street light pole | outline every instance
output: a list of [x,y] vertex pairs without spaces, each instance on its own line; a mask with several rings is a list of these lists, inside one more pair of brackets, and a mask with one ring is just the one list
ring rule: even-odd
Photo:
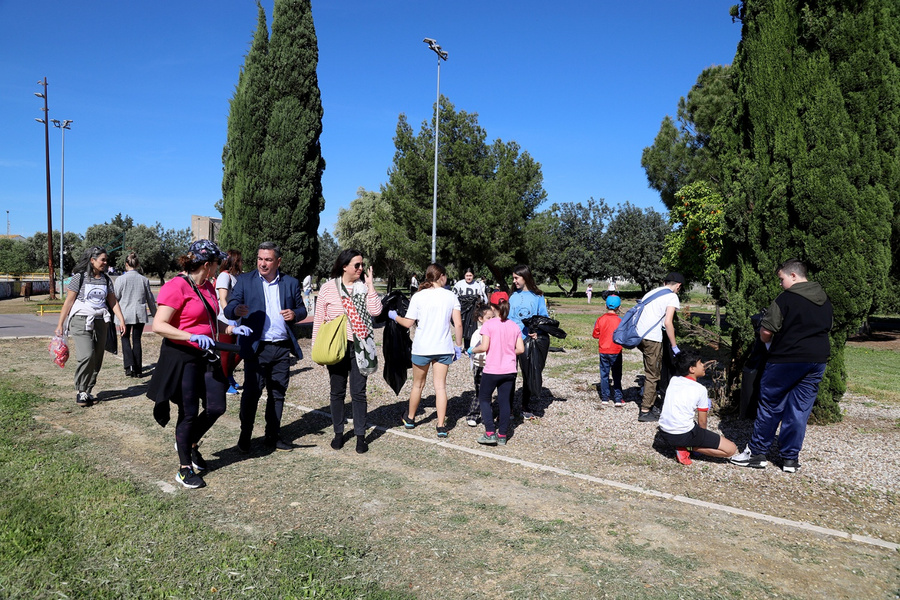
[[61,218],[60,223],[61,235],[59,249],[59,257],[60,295],[64,297],[64,279],[65,275],[64,264],[64,188],[65,176],[64,168],[65,146],[65,131],[71,129],[71,124],[75,121],[71,120],[61,120],[53,119],[52,124],[61,130],[62,137],[61,160]]
[[46,174],[47,210],[48,240],[48,267],[49,295],[50,299],[56,299],[55,278],[53,262],[52,227],[51,200],[50,166],[49,147],[49,114],[47,92],[48,81],[45,76],[42,81],[38,81],[38,85],[43,85],[43,93],[39,92],[35,92],[35,96],[43,98],[44,102],[43,113],[44,111],[44,119],[34,119],[45,125],[45,152]]
[[432,248],[431,255],[431,263],[436,262],[436,228],[437,206],[438,172],[439,142],[439,124],[440,102],[440,68],[442,60],[446,61],[448,57],[448,53],[442,49],[440,45],[434,39],[426,38],[422,41],[428,44],[430,49],[436,53],[438,57],[437,62],[437,99],[435,107],[435,138],[433,196]]

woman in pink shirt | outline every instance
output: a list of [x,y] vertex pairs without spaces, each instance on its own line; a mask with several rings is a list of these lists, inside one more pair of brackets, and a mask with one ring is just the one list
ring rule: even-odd
[[225,411],[227,381],[218,356],[212,351],[221,332],[231,335],[249,335],[250,329],[245,326],[227,325],[217,318],[219,306],[215,291],[209,279],[225,256],[216,244],[206,239],[192,243],[187,254],[178,259],[185,273],[171,279],[161,287],[157,300],[157,313],[153,320],[153,331],[164,338],[147,394],[155,402],[154,417],[163,427],[169,422],[169,402],[178,407],[175,438],[180,467],[175,480],[187,488],[200,488],[206,485],[201,475],[208,467],[199,450],[199,441]]
[[[481,342],[476,346],[468,350],[470,355],[482,352],[486,353],[484,370],[479,395],[483,423],[486,430],[476,442],[487,445],[506,445],[509,426],[512,400],[517,372],[517,355],[524,353],[524,345],[518,324],[508,319],[509,309],[508,295],[500,290],[491,295],[490,301],[496,317],[487,321],[481,328]],[[495,424],[491,407],[491,398],[496,388],[498,395],[499,423]]]

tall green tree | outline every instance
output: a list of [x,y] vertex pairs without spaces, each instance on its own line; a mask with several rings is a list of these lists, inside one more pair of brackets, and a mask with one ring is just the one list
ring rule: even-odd
[[[498,139],[489,145],[486,132],[479,126],[477,114],[458,110],[442,95],[440,118],[440,142],[438,176],[437,259],[447,264],[484,264],[496,280],[505,282],[513,265],[524,259],[523,237],[526,223],[545,198],[540,165],[515,142],[504,142]],[[405,116],[401,114],[394,139],[396,150],[388,183],[381,188],[385,205],[378,213],[376,227],[389,249],[389,256],[417,266],[418,271],[430,261],[434,160],[434,123],[423,122],[419,134],[415,135]]]
[[[586,278],[607,277],[611,274],[608,263],[604,261],[603,241],[605,229],[613,211],[603,199],[597,200],[590,198],[586,204],[578,203],[553,204],[551,208],[538,214],[526,226],[526,244],[530,266],[537,276],[553,280],[569,297],[577,291],[579,282]],[[563,281],[567,281],[570,285],[564,286]]]
[[838,403],[845,389],[844,347],[847,335],[857,328],[885,283],[890,261],[890,225],[894,217],[892,201],[897,198],[897,160],[898,78],[897,25],[900,8],[894,0],[824,1],[803,4],[792,0],[746,0],[735,15],[743,22],[742,38],[732,69],[739,103],[734,118],[713,133],[722,143],[723,186],[728,233],[723,258],[723,293],[727,303],[736,365],[753,334],[748,317],[768,305],[780,290],[773,270],[786,258],[797,257],[810,264],[812,278],[822,283],[835,308],[831,358],[813,412],[813,420],[827,423],[842,418]]
[[416,268],[408,266],[404,260],[391,257],[387,246],[375,225],[376,214],[387,212],[382,195],[378,192],[368,191],[361,187],[357,191],[357,196],[348,207],[339,209],[335,232],[340,248],[353,248],[363,253],[368,264],[372,265],[376,276],[388,280],[388,291],[394,288],[399,278],[404,278]]
[[699,76],[686,98],[682,97],[679,101],[675,120],[666,115],[652,146],[645,148],[642,154],[641,163],[646,173],[650,187],[658,191],[665,206],[670,210],[677,204],[675,196],[679,189],[696,181],[705,180],[714,185],[718,182],[719,173],[715,158],[713,134],[717,120],[736,111],[736,98],[733,89],[730,67],[720,65],[707,68]]
[[282,268],[285,272],[298,276],[312,271],[317,262],[319,215],[324,208],[322,192],[322,177],[325,167],[320,145],[323,111],[317,79],[318,48],[310,0],[275,0],[269,55],[271,79],[269,90],[271,105],[266,131],[265,149],[262,158],[262,172],[265,182],[264,203],[259,210],[260,230],[264,236],[280,245],[284,253]]
[[666,274],[666,270],[662,263],[665,239],[671,228],[663,215],[651,208],[642,209],[627,202],[618,207],[615,215],[607,226],[601,259],[605,261],[608,270],[612,276],[633,279],[645,292],[661,282]]
[[223,152],[222,212],[223,218],[219,239],[223,247],[239,249],[245,257],[255,257],[261,234],[259,215],[266,204],[264,200],[265,183],[262,172],[262,158],[265,146],[270,103],[269,86],[271,80],[268,53],[268,30],[265,12],[261,5],[257,3],[258,13],[257,27],[250,49],[245,58],[230,105],[227,139]]
[[318,244],[319,248],[318,261],[312,274],[313,280],[317,283],[324,279],[329,278],[332,269],[337,258],[341,251],[341,248],[330,232],[326,231],[319,236]]
[[87,230],[81,247],[76,250],[75,257],[75,263],[79,260],[84,250],[89,247],[100,246],[107,250],[109,265],[118,265],[128,239],[128,232],[134,228],[134,222],[132,217],[119,213],[107,222],[90,226]]
[[663,262],[666,267],[681,273],[690,281],[718,282],[725,231],[724,199],[706,181],[699,181],[683,187],[675,194],[675,204],[669,211],[669,221],[672,231],[666,236]]
[[258,25],[252,46],[247,55],[231,105],[228,139],[223,155],[223,225],[221,238],[224,246],[239,248],[245,256],[255,256],[258,243],[270,239],[280,245],[284,253],[281,269],[295,276],[313,272],[317,263],[319,214],[323,210],[322,177],[325,165],[320,146],[323,112],[317,78],[318,48],[309,0],[275,0],[271,35],[269,39],[263,8],[258,4]]

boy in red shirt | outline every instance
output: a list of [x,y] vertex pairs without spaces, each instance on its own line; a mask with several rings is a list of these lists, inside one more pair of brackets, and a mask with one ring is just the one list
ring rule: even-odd
[[617,312],[621,302],[620,296],[611,295],[606,298],[607,312],[597,319],[592,336],[599,341],[599,366],[601,379],[600,386],[601,404],[608,407],[610,400],[610,375],[612,375],[614,403],[616,407],[624,407],[624,400],[621,383],[622,375],[622,346],[613,342],[613,334],[621,320]]

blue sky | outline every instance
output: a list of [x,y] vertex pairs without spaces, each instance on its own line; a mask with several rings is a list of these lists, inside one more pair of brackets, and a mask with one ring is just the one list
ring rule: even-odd
[[[489,139],[515,140],[541,164],[549,203],[604,198],[611,206],[627,202],[664,210],[640,166],[641,149],[651,144],[665,114],[674,115],[679,97],[686,94],[704,67],[732,62],[741,31],[727,14],[734,0],[612,2],[464,0],[448,3],[412,1],[313,0],[313,10],[319,45],[318,75],[324,109],[322,148],[326,166],[323,182],[326,205],[320,229],[332,230],[339,208],[349,206],[359,187],[377,191],[386,180],[394,153],[393,138],[399,113],[405,113],[415,129],[432,116],[436,92],[436,57],[421,40],[434,37],[450,55],[441,68],[441,91],[458,109],[477,113]],[[218,216],[213,206],[221,196],[221,162],[230,100],[256,25],[254,0],[202,0],[152,3],[115,0],[0,0],[0,211],[9,211],[11,233],[29,236],[47,227],[43,126],[33,120],[42,116],[39,80],[48,77],[50,118],[75,120],[65,139],[65,230],[80,232],[121,212],[148,226],[158,221],[166,227],[189,227],[191,214]],[[59,229],[61,135],[51,126],[50,145],[53,227]],[[271,24],[273,0],[262,1]]]

